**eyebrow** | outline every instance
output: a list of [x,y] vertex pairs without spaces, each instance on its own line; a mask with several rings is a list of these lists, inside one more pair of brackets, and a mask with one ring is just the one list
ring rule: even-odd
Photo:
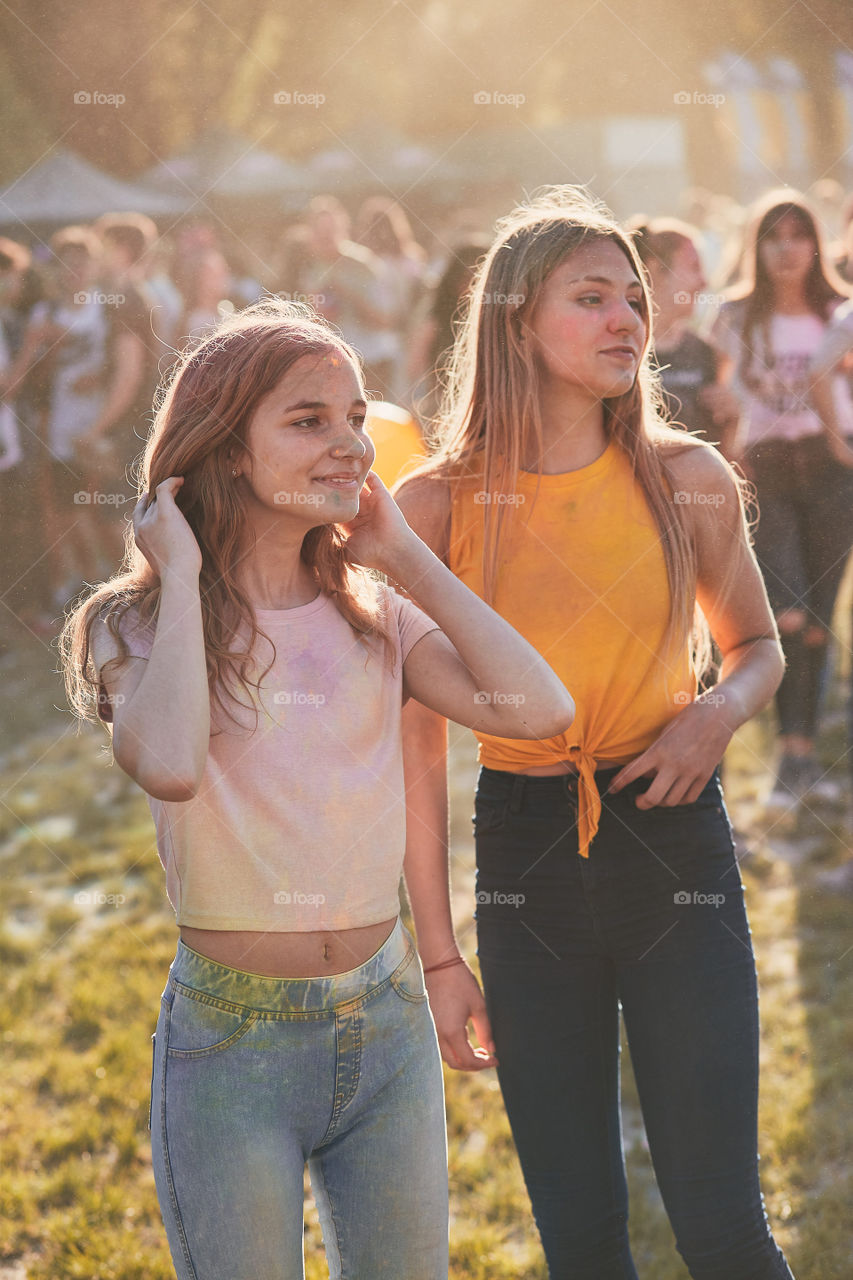
[[[595,283],[609,285],[613,286],[615,282],[611,278],[600,276],[585,276],[572,279],[566,282],[567,284],[582,283]],[[627,284],[627,288],[637,287],[641,287],[641,281],[635,277]]]
[[[294,411],[325,409],[330,407],[326,402],[316,401],[300,401],[289,406],[283,411],[287,413]],[[352,407],[367,408],[367,402],[362,399],[357,399],[352,402]]]

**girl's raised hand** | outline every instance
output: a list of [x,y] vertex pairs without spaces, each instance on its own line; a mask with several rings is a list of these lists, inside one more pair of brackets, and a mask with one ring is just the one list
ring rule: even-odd
[[133,515],[133,525],[136,544],[161,579],[170,571],[185,575],[198,575],[203,558],[198,543],[187,521],[175,502],[175,497],[184,480],[183,476],[172,476],[158,484],[153,495],[146,493],[137,502]]
[[394,551],[409,539],[416,539],[403,514],[379,476],[375,472],[369,471],[360,494],[359,512],[355,519],[341,526],[347,535],[346,548],[348,558],[355,564],[387,572],[394,556]]

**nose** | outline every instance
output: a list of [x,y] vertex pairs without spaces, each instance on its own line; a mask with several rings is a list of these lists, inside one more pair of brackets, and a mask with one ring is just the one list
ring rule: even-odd
[[330,451],[333,457],[339,458],[344,456],[360,460],[366,456],[369,446],[369,439],[362,433],[357,432],[352,428],[348,428],[345,437],[340,439],[332,446]]
[[614,308],[611,318],[611,327],[618,331],[635,332],[644,327],[644,320],[629,300],[625,298],[620,300]]

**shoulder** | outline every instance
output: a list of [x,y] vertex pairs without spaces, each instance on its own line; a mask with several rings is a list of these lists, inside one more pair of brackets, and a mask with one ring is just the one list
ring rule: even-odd
[[658,444],[663,465],[673,489],[673,503],[689,509],[685,512],[694,528],[710,520],[715,523],[721,519],[726,523],[740,523],[741,488],[736,474],[731,466],[714,446],[700,439],[668,432],[661,434]]
[[342,247],[339,261],[342,266],[346,265],[355,271],[370,277],[379,277],[380,271],[376,256],[367,248],[355,242],[347,241]]
[[394,491],[393,495],[411,528],[434,552],[438,557],[446,562],[449,549],[452,500],[450,480],[447,476],[432,472],[424,472],[404,480]]

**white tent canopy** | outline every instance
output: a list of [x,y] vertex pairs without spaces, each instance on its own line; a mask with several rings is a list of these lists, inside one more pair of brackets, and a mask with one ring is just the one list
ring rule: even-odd
[[172,194],[155,192],[143,186],[124,182],[109,176],[70,151],[57,147],[0,193],[0,226],[15,223],[50,223],[65,224],[90,221],[107,212],[139,212],[152,216],[177,214],[185,209],[190,200]]
[[306,181],[302,170],[279,156],[257,146],[247,139],[221,130],[210,130],[189,150],[160,162],[144,174],[142,180],[154,190],[177,195],[183,194],[190,204],[195,196],[200,199],[232,199],[294,196],[305,199]]

